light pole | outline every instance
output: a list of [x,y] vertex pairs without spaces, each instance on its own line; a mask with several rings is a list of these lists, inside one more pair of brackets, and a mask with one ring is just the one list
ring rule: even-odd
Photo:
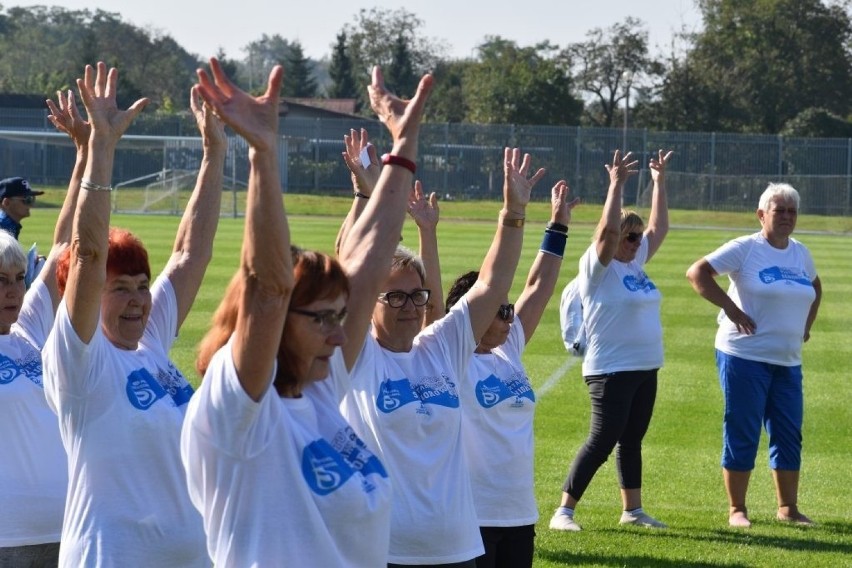
[[627,141],[628,121],[630,98],[630,92],[633,79],[633,71],[623,71],[622,78],[625,84],[625,100],[624,117],[622,141],[622,152],[627,153]]

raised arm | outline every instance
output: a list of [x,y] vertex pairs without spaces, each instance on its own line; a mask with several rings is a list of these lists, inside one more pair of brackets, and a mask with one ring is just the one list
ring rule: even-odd
[[77,79],[77,86],[91,125],[88,156],[81,185],[81,190],[72,229],[70,261],[65,297],[72,326],[81,340],[86,343],[90,341],[98,327],[101,296],[106,278],[106,268],[111,201],[110,196],[112,172],[115,149],[121,137],[133,120],[147,104],[147,99],[139,99],[125,111],[118,110],[116,103],[117,71],[114,67],[108,70],[104,62],[98,62],[97,67],[86,66],[83,79]]
[[343,159],[350,171],[353,191],[353,201],[350,209],[338,233],[335,244],[335,252],[339,254],[341,244],[354,223],[363,212],[379,178],[380,172],[380,167],[375,147],[369,142],[369,137],[366,129],[361,129],[360,133],[352,128],[349,134],[344,136],[345,150],[342,154]]
[[651,158],[649,163],[653,184],[650,213],[645,235],[648,240],[648,254],[646,262],[650,260],[660,247],[669,230],[669,221],[665,179],[666,167],[674,152],[660,149],[656,158]]
[[579,198],[570,199],[570,191],[566,181],[560,180],[553,186],[551,194],[551,214],[542,243],[530,270],[525,287],[516,303],[516,314],[523,327],[526,342],[529,342],[554,291],[561,267],[571,216],[572,209],[579,204]]
[[623,201],[623,191],[624,185],[629,178],[638,173],[637,167],[638,161],[632,159],[632,153],[628,152],[622,159],[620,151],[615,150],[612,163],[604,165],[609,175],[610,181],[608,191],[601,218],[595,232],[596,252],[601,263],[606,266],[610,263],[617,250],[621,236],[621,212]]
[[213,242],[219,222],[225,159],[228,145],[223,123],[213,113],[211,107],[203,103],[197,86],[193,86],[190,93],[190,106],[202,137],[203,154],[195,186],[180,222],[171,256],[163,272],[169,279],[175,291],[178,311],[177,317],[178,329],[182,325],[195,299],[212,256]]
[[247,394],[258,401],[268,389],[280,343],[294,281],[289,229],[283,206],[277,153],[278,143],[278,101],[284,70],[278,65],[271,71],[265,93],[255,98],[236,87],[223,72],[217,60],[213,57],[210,61],[212,77],[205,70],[198,70],[198,93],[220,119],[246,139],[249,145],[250,168],[244,233],[238,277],[242,280],[241,295],[232,347],[232,354],[239,379]]
[[520,149],[504,148],[504,205],[499,215],[496,232],[479,272],[479,277],[474,285],[466,294],[470,308],[472,332],[477,342],[489,327],[500,306],[506,299],[511,286],[520,256],[523,240],[523,227],[526,215],[526,207],[529,201],[532,188],[545,174],[545,169],[539,169],[530,176],[531,158],[529,154],[524,154],[522,159]]
[[80,186],[87,163],[91,126],[78,112],[73,92],[69,89],[66,94],[57,90],[57,103],[49,99],[46,102],[50,112],[48,118],[59,131],[68,134],[76,149],[76,157],[69,184],[55,227],[52,247],[43,268],[38,276],[45,284],[50,294],[54,309],[59,305],[60,297],[55,275],[59,255],[70,245],[72,233],[73,220],[80,192]]
[[417,180],[414,185],[409,202],[408,211],[418,228],[419,248],[419,255],[423,263],[425,272],[424,288],[429,289],[431,293],[424,311],[424,328],[445,315],[444,297],[442,285],[437,236],[437,226],[440,215],[437,194],[433,192],[427,196],[423,191],[421,182]]
[[382,168],[378,182],[364,210],[342,242],[339,258],[350,279],[350,295],[347,307],[348,315],[344,327],[348,339],[342,350],[347,366],[351,369],[361,349],[380,288],[389,272],[392,259],[401,231],[414,174],[414,163],[417,157],[419,132],[424,106],[432,87],[432,76],[427,74],[421,78],[416,94],[410,101],[404,101],[386,90],[380,68],[374,67],[372,81],[368,89],[372,108],[388,129],[393,139],[393,148],[388,163]]

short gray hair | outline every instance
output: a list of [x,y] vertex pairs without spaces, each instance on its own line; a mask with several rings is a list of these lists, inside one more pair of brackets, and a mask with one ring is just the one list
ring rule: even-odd
[[800,196],[797,190],[787,183],[770,183],[762,194],[759,200],[758,208],[765,212],[769,210],[770,205],[773,200],[780,197],[783,201],[793,201],[798,210],[800,203]]
[[421,279],[421,284],[425,283],[426,278],[424,265],[421,258],[415,254],[412,250],[402,245],[398,245],[393,257],[391,268],[391,273],[408,268],[415,270]]
[[27,269],[27,257],[17,239],[10,234],[3,230],[0,230],[0,268],[17,271]]

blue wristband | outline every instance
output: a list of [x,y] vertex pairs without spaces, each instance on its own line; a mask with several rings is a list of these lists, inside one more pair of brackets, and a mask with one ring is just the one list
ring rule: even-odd
[[545,230],[540,249],[540,251],[560,258],[563,257],[567,239],[567,234],[561,232],[550,230]]

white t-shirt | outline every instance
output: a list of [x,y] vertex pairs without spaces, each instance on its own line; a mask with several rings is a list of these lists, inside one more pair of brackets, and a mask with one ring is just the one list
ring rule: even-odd
[[801,365],[801,352],[808,313],[816,295],[812,282],[818,277],[813,260],[807,248],[800,242],[791,238],[786,249],[775,249],[759,232],[732,240],[705,257],[717,274],[727,274],[730,282],[728,294],[740,309],[754,320],[756,327],[754,335],[741,334],[721,310],[718,319],[719,324],[714,347],[725,353],[741,358],[785,366]]
[[[344,420],[337,406],[341,396],[332,380],[318,381],[305,388],[300,398],[281,398],[271,386],[259,402],[253,401],[242,388],[235,370],[230,341],[213,356],[200,388],[189,405],[182,438],[182,456],[188,479],[191,498],[204,517],[209,552],[217,567],[278,566],[318,567],[381,567],[387,564],[390,525],[391,485],[383,466]],[[347,376],[341,352],[337,348],[330,362],[338,377]]]
[[583,362],[582,371],[584,376],[597,375],[623,371],[653,370],[663,366],[662,326],[660,316],[661,294],[643,269],[648,255],[648,240],[644,235],[634,260],[624,263],[613,258],[606,267],[598,259],[595,243],[589,247],[579,261],[579,283],[584,305],[584,319],[587,331],[587,349]]
[[152,307],[144,334],[136,351],[124,350],[112,345],[99,326],[88,345],[82,342],[72,327],[64,300],[59,307],[55,323],[43,352],[45,390],[49,405],[59,417],[61,434],[68,456],[69,486],[60,551],[60,566],[185,567],[209,566],[201,517],[190,501],[180,457],[180,433],[186,405],[194,390],[166,356],[176,336],[177,310],[175,291],[167,278],[160,278],[152,286]]
[[49,293],[42,280],[36,280],[26,294],[18,320],[12,326],[9,334],[0,335],[0,447],[0,548],[59,542],[67,487],[67,460],[60,436],[57,417],[47,406],[42,379],[41,350],[53,323],[54,311]]
[[458,385],[465,373],[475,346],[467,301],[463,298],[447,315],[424,330],[415,339],[411,352],[396,353],[383,349],[369,332],[351,375],[351,389],[341,405],[344,415],[367,444],[377,450],[390,475],[394,488],[392,509],[389,562],[399,564],[445,564],[470,560],[484,553],[473,503],[469,474],[461,445]]
[[469,466],[475,506],[480,527],[510,527],[534,524],[539,519],[534,491],[534,447],[533,424],[535,408],[535,394],[521,362],[525,341],[522,323],[517,319],[511,324],[507,341],[487,354],[474,353],[466,377],[460,384],[462,416],[462,438],[467,462]]

